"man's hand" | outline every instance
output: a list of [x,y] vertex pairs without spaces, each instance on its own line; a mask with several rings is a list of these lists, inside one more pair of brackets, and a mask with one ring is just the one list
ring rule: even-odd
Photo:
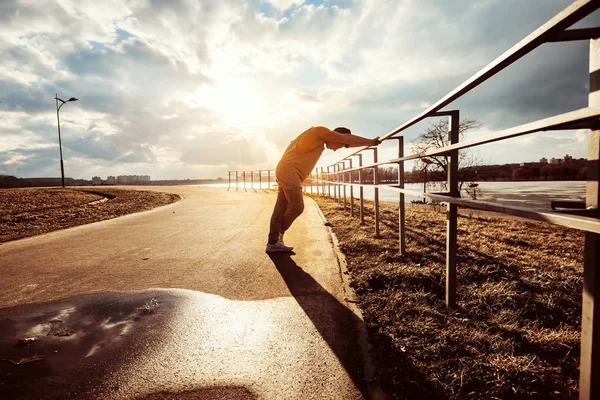
[[382,143],[382,140],[378,137],[380,136],[373,138],[372,141],[371,146],[376,146]]

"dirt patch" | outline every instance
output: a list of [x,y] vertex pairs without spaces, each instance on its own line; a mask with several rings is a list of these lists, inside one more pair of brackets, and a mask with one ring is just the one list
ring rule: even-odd
[[[429,210],[407,208],[407,256],[398,256],[398,208],[386,203],[381,208],[381,236],[375,238],[372,202],[366,202],[365,225],[332,199],[313,196],[329,222],[347,259],[348,266],[374,349],[378,380],[383,389],[394,398],[444,398],[459,399],[510,398],[570,399],[578,396],[578,377],[584,233],[552,225],[493,217],[478,213],[460,215],[458,230],[458,309],[445,308],[445,214]],[[359,212],[355,202],[355,216]]]
[[172,203],[180,199],[179,195],[147,191],[110,188],[94,189],[54,188],[19,188],[17,189],[0,189],[0,243],[47,233],[54,231],[117,217],[132,213],[148,210],[160,206]]

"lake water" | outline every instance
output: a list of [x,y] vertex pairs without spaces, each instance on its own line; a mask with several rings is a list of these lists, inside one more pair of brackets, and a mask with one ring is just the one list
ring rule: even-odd
[[[479,188],[481,192],[478,196],[478,200],[502,203],[503,204],[538,209],[549,210],[551,201],[585,201],[586,181],[528,181],[526,182],[479,182]],[[380,201],[398,202],[398,192],[383,187],[380,191]],[[423,183],[406,184],[407,189],[423,192]],[[366,187],[364,191],[364,198],[371,200],[375,197],[373,188]],[[419,200],[423,198],[407,195],[405,197],[407,203],[413,200]],[[441,190],[428,186],[428,191],[435,192]],[[209,185],[210,186],[227,187],[227,184]],[[354,188],[354,196],[358,197],[358,188]],[[254,183],[254,188],[258,189],[258,182]],[[262,188],[266,188],[266,182],[263,182]],[[351,193],[347,187],[347,196]],[[245,185],[250,189],[250,182]],[[312,189],[316,194],[316,186]],[[310,192],[310,186],[306,189]],[[467,197],[464,193],[462,197]]]

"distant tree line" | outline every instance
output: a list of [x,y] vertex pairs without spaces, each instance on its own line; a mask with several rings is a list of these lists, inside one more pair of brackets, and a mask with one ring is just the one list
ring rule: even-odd
[[[32,187],[58,186],[62,186],[62,181],[60,177],[54,178],[20,178],[9,175],[0,175],[0,188]],[[91,180],[76,179],[65,177],[65,186],[78,186],[91,185]]]
[[[574,159],[569,161],[558,164],[534,163],[472,166],[464,168],[458,171],[464,181],[532,181],[555,180],[587,180],[587,159]],[[379,178],[381,184],[393,184],[398,182],[398,169],[394,166],[379,168]],[[414,169],[410,171],[405,171],[404,178],[406,183],[424,183],[425,175],[424,169]],[[440,170],[428,170],[427,175],[427,182],[438,182],[447,180],[446,173]],[[374,184],[374,176],[373,169],[363,170],[363,183]],[[357,170],[346,174],[354,184],[359,182],[359,174]],[[331,175],[329,180],[335,180],[335,176]]]
[[[62,186],[62,182],[60,177],[56,178],[20,178],[10,175],[0,175],[0,188],[34,187],[47,187]],[[196,179],[174,180],[158,180],[146,182],[141,182],[131,183],[134,185],[164,186],[169,185],[191,185],[196,184],[219,183],[223,182],[224,178],[218,178],[216,179]],[[65,186],[88,186],[92,185],[92,181],[83,179],[65,178]]]
[[574,159],[557,164],[537,163],[512,164],[498,165],[484,165],[471,168],[476,181],[529,181],[552,180],[587,180],[587,159]]

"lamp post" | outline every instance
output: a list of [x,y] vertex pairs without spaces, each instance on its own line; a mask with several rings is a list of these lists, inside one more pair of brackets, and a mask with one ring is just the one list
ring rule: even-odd
[[[60,130],[60,126],[59,111],[60,109],[65,103],[73,101],[78,101],[78,99],[73,97],[72,97],[66,101],[63,100],[57,97],[57,93],[55,97],[56,102],[57,114],[58,133],[59,143],[60,159],[61,175],[62,185],[63,189],[65,187],[63,162],[62,149]],[[58,103],[58,102],[60,101],[61,102],[60,107]]]

